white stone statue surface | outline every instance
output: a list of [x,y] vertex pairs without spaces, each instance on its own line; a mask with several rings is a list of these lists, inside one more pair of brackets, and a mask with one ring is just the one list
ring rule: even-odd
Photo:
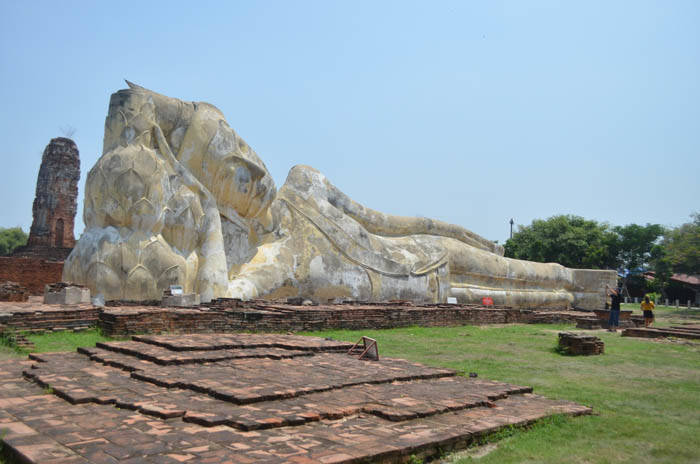
[[483,297],[492,297],[495,303],[516,307],[597,308],[604,306],[604,286],[615,284],[615,271],[569,269],[554,263],[539,263],[503,258],[503,248],[466,229],[435,220],[394,216],[380,213],[354,202],[312,167],[294,166],[279,193],[262,160],[228,124],[219,110],[210,104],[179,101],[129,83],[129,88],[112,95],[105,125],[103,154],[87,176],[84,210],[85,230],[65,264],[63,280],[87,285],[94,294],[102,293],[106,299],[157,300],[170,285],[182,285],[184,293],[199,293],[205,302],[217,297],[278,299],[299,296],[323,303],[339,299],[378,301],[398,299],[437,303],[455,296],[460,303],[479,303]]

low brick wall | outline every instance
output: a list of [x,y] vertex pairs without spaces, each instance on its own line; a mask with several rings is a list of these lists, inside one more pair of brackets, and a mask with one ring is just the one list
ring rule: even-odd
[[[633,311],[629,310],[621,310],[619,317],[619,328],[638,327],[642,326],[644,322],[642,316],[633,314]],[[610,315],[610,310],[595,310],[593,312],[598,320],[601,327],[607,329]],[[589,328],[582,325],[580,328]]]
[[100,308],[84,305],[63,306],[59,305],[39,305],[34,310],[28,309],[11,310],[3,309],[0,313],[0,332],[6,330],[36,332],[40,332],[56,330],[70,330],[97,326]]
[[233,308],[201,308],[183,309],[150,307],[136,308],[105,308],[100,315],[99,325],[105,334],[121,336],[138,333],[195,333],[243,331],[269,332],[306,331],[328,329],[383,329],[414,326],[430,327],[443,326],[498,324],[519,323],[548,323],[573,322],[575,318],[564,315],[560,312],[543,312],[503,308],[490,308],[458,305],[406,306],[376,305],[333,305],[313,307],[298,307],[287,305],[252,305]]
[[54,261],[50,261],[40,258],[14,257],[0,257],[0,281],[9,281],[16,282],[27,289],[32,295],[43,295],[45,285],[51,283],[62,281],[63,262]]
[[108,306],[101,309],[90,304],[70,305],[53,305],[41,304],[39,298],[31,297],[29,302],[15,303],[0,303],[0,330],[11,329],[18,331],[40,331],[98,326],[108,335],[124,336],[134,334],[163,333],[221,333],[242,331],[265,332],[291,332],[331,329],[384,329],[414,326],[432,327],[445,326],[523,323],[574,323],[578,318],[585,317],[587,313],[572,311],[521,310],[502,307],[485,307],[473,305],[430,305],[418,306],[398,304],[346,304],[315,306],[302,306],[268,303],[260,301],[250,302],[231,301],[193,308],[164,308],[157,306]]
[[26,288],[22,286],[15,282],[4,281],[6,282],[0,282],[0,301],[7,302],[23,302],[28,300],[28,293]]
[[622,331],[622,336],[650,338],[661,338],[670,337],[690,339],[700,339],[700,329],[691,329],[680,327],[658,328],[652,327],[648,328],[638,327],[636,328],[629,328]]

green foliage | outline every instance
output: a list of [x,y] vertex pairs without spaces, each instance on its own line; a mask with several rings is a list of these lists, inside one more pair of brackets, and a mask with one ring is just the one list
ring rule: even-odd
[[8,255],[12,253],[14,249],[27,243],[28,235],[24,233],[20,227],[16,227],[12,228],[0,228],[0,256]]
[[618,264],[617,253],[617,235],[607,224],[603,224],[577,216],[569,215],[560,215],[551,217],[545,220],[534,220],[530,226],[519,226],[519,230],[505,244],[505,256],[513,258],[541,262],[557,262],[567,267],[597,269],[616,268]]
[[617,226],[613,229],[617,236],[615,247],[618,261],[621,267],[625,269],[634,270],[646,267],[652,258],[652,251],[655,247],[656,243],[665,232],[665,228],[658,224],[646,224],[644,227],[636,224],[631,224],[624,226]]
[[674,273],[696,274],[700,273],[700,213],[695,213],[691,215],[693,221],[679,226],[678,228],[668,231],[662,243],[665,250],[665,257]]
[[25,352],[18,347],[16,342],[16,338],[17,332],[12,328],[7,328],[0,333],[0,345],[9,349],[19,354],[25,354]]
[[568,267],[598,269],[654,270],[656,275],[653,281],[647,282],[641,274],[629,276],[628,285],[650,291],[663,293],[668,286],[672,273],[700,274],[700,213],[694,213],[691,222],[669,230],[658,224],[632,224],[612,227],[607,224],[570,215],[553,216],[545,220],[534,220],[531,225],[523,226],[505,243],[505,256],[513,258],[541,262],[556,262]]
[[44,334],[33,334],[26,336],[35,346],[34,352],[70,351],[74,351],[81,346],[94,346],[98,342],[110,341],[115,339],[102,335],[98,329],[91,329],[81,332],[62,331]]

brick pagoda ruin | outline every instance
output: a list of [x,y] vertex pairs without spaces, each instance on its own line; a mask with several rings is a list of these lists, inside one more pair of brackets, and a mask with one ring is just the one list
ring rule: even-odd
[[28,241],[27,248],[36,248],[41,247],[61,249],[65,259],[75,244],[74,231],[74,221],[77,209],[78,182],[80,177],[80,162],[78,149],[74,141],[67,138],[60,137],[52,139],[43,152],[42,163],[39,171],[36,188],[36,194],[33,206],[33,220]]
[[44,150],[37,180],[36,195],[33,205],[33,220],[27,245],[16,249],[11,257],[0,257],[0,281],[9,281],[16,282],[25,287],[33,294],[42,294],[46,284],[62,281],[63,262],[70,253],[75,244],[74,223],[77,207],[78,183],[80,176],[80,162],[78,148],[73,140],[61,136],[51,140]]

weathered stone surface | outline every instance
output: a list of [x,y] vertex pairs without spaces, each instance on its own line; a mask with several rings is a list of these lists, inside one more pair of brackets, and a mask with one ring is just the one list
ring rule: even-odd
[[60,137],[52,139],[44,151],[36,185],[36,195],[33,206],[33,220],[28,241],[28,246],[41,246],[61,248],[71,248],[75,245],[74,230],[74,220],[77,209],[78,182],[80,177],[80,163],[78,150],[74,141],[67,138]]
[[44,304],[53,304],[70,305],[87,304],[91,303],[89,289],[81,286],[61,282],[50,285],[47,284],[44,295]]
[[190,307],[199,306],[200,302],[200,296],[197,294],[183,294],[181,295],[164,295],[161,305],[164,307]]
[[[234,462],[305,463],[406,462],[409,456],[428,457],[465,446],[504,427],[527,425],[550,414],[588,415],[592,409],[566,401],[555,401],[533,394],[531,388],[487,380],[462,378],[449,369],[433,368],[398,359],[361,361],[341,352],[351,344],[317,338],[228,334],[190,337],[141,337],[135,341],[104,344],[102,348],[85,348],[76,353],[50,353],[31,356],[33,361],[0,361],[0,436],[7,450],[30,463],[107,463]],[[245,358],[254,351],[259,357]],[[54,394],[44,393],[48,386]],[[290,356],[278,356],[286,350]],[[229,357],[239,351],[241,357]]]
[[483,297],[491,297],[496,304],[522,308],[603,307],[605,284],[614,285],[616,276],[613,271],[575,270],[551,263],[536,263],[504,258],[502,247],[461,227],[430,219],[399,217],[377,212],[354,202],[313,167],[294,166],[279,193],[260,157],[229,127],[220,111],[207,103],[182,102],[130,84],[130,88],[113,94],[105,124],[103,155],[88,175],[85,200],[85,231],[64,267],[64,280],[83,283],[109,300],[157,300],[170,285],[181,285],[185,293],[200,293],[203,302],[219,297],[279,299],[293,297],[324,303],[341,299],[368,301],[409,300],[426,303],[443,303],[451,296],[461,303],[479,303]]

